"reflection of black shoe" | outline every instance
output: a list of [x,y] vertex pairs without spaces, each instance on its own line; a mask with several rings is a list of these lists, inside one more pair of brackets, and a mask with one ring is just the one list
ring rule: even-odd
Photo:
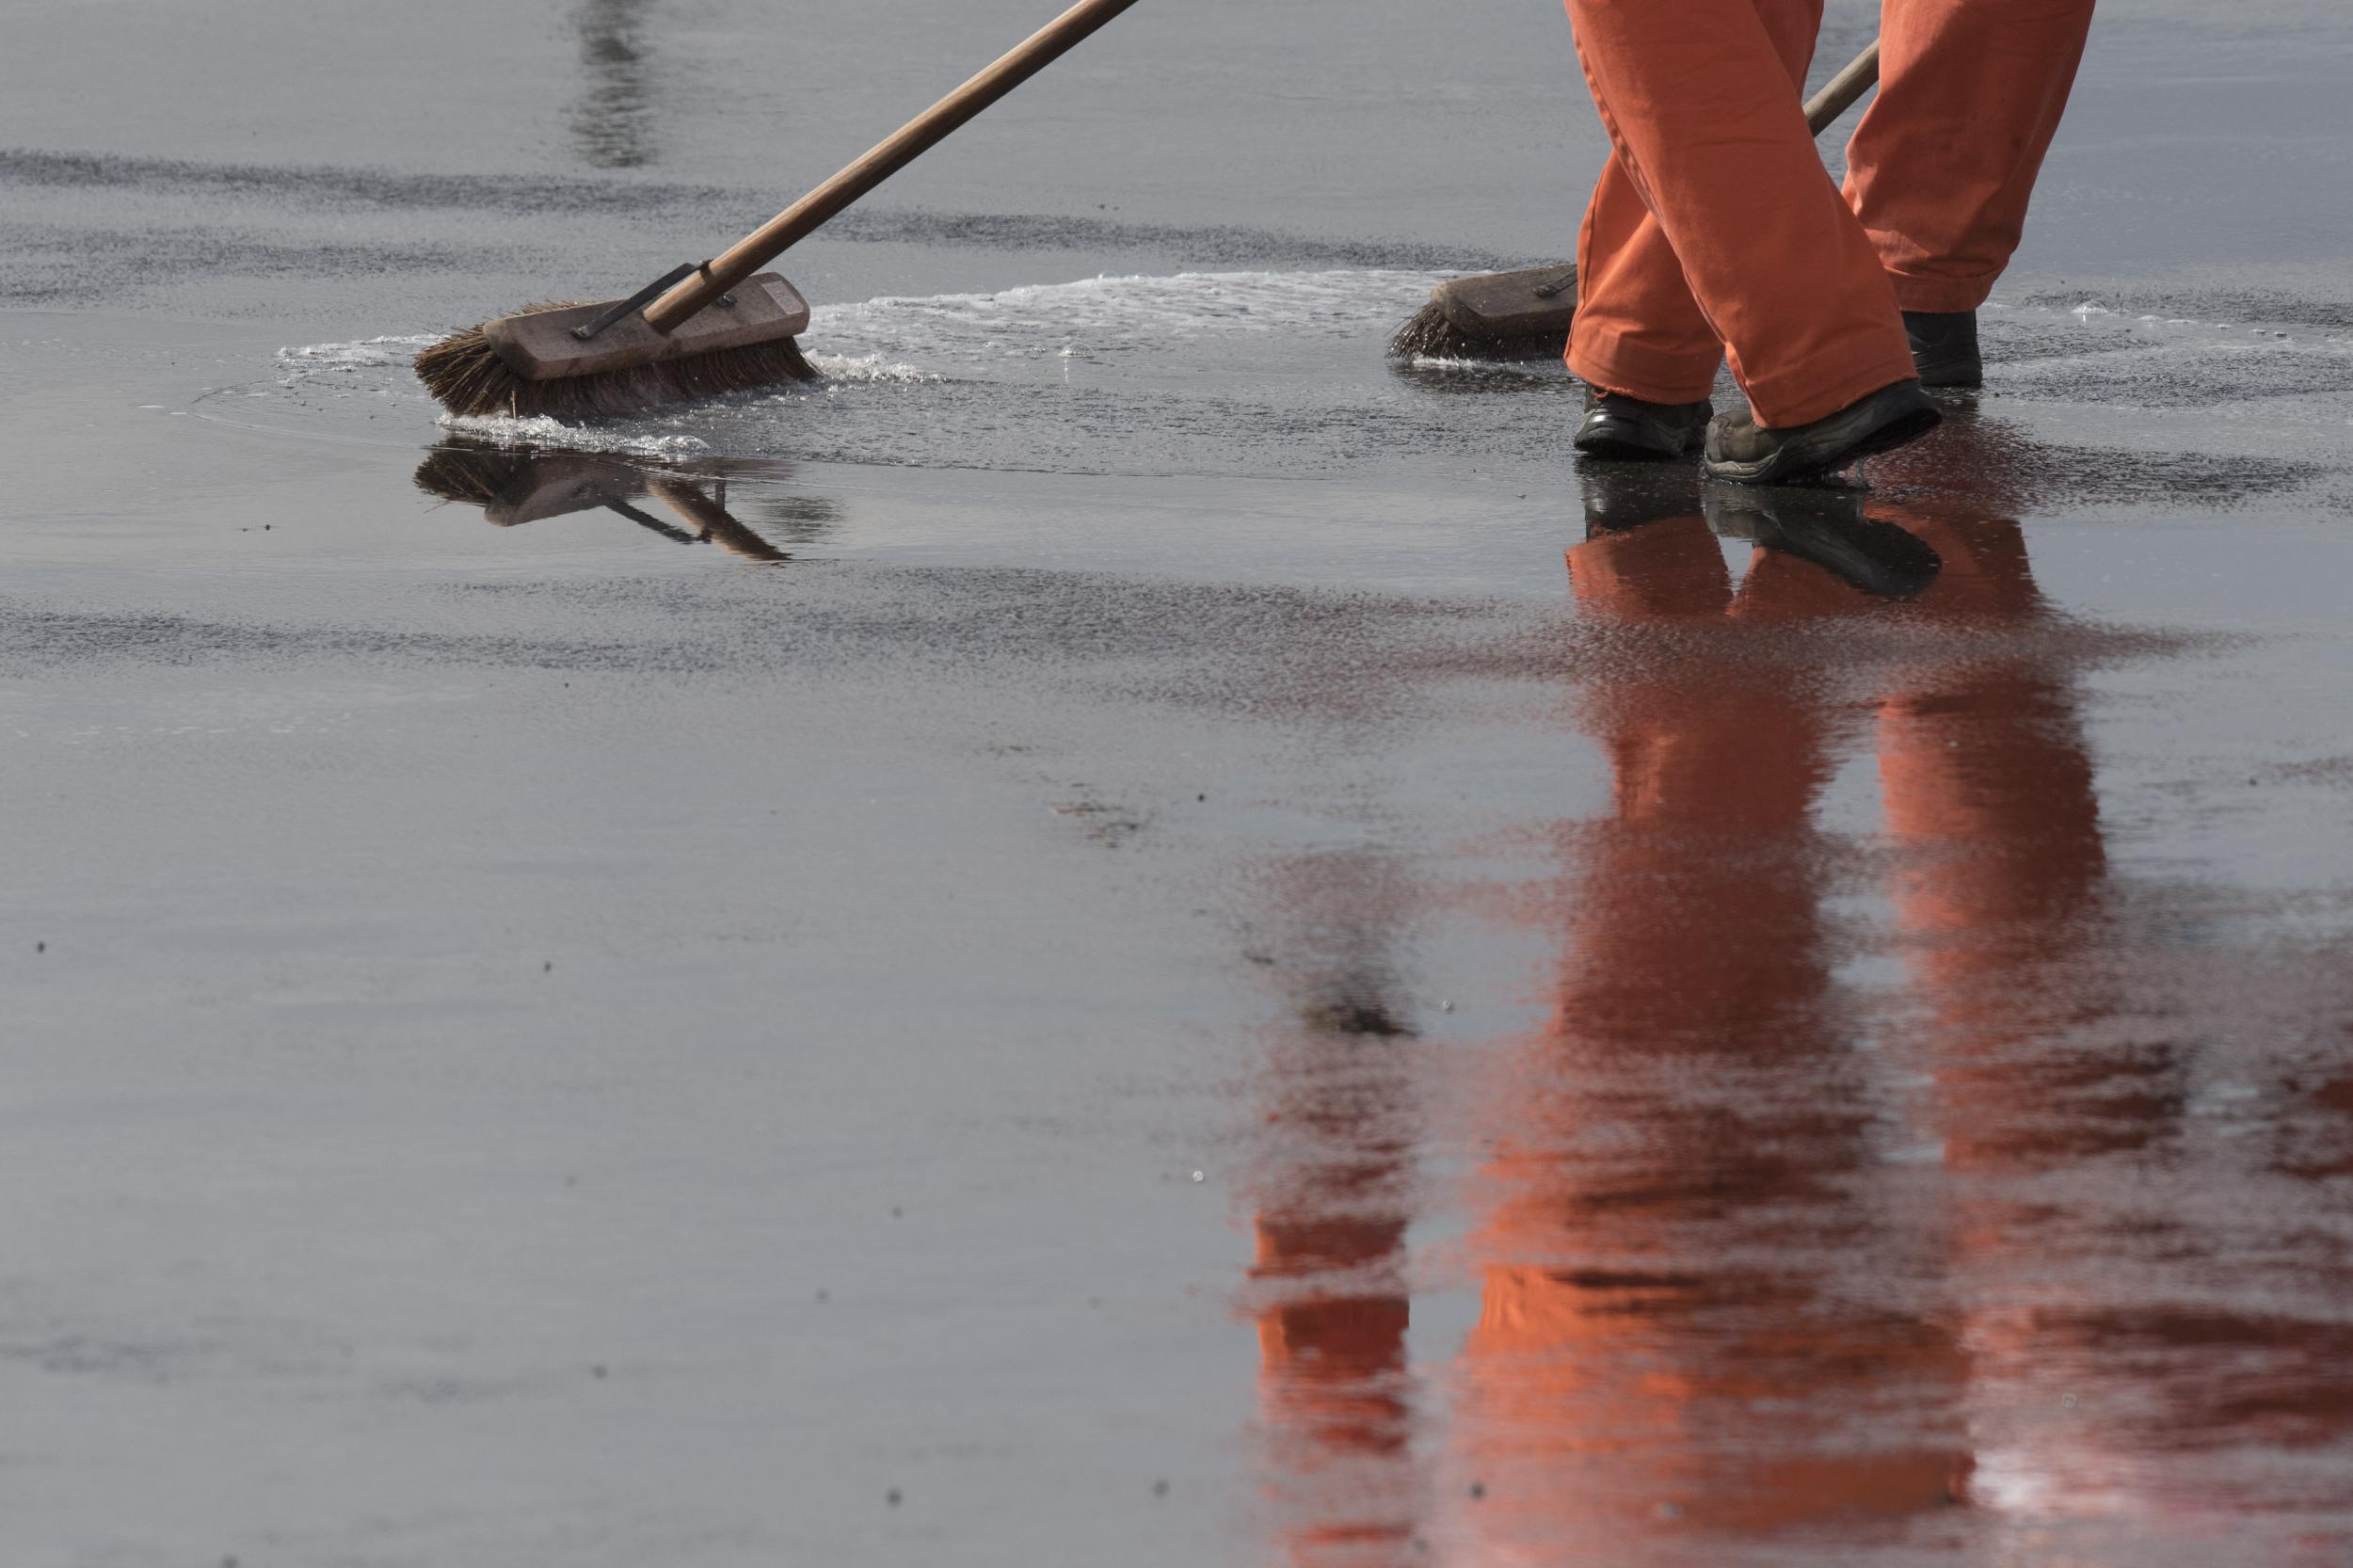
[[1713,408],[1709,400],[1675,405],[1650,403],[1625,395],[1588,388],[1585,414],[1573,444],[1581,455],[1605,459],[1672,459],[1701,447]]
[[1903,321],[1921,384],[1933,388],[1974,388],[1982,385],[1982,365],[1975,311],[1955,312],[1903,312]]
[[1941,569],[1941,558],[1929,544],[1898,526],[1865,516],[1862,491],[1849,489],[1784,488],[1711,485],[1704,492],[1705,512],[1709,528],[1721,536],[1750,539],[1763,547],[1814,563],[1864,592],[1889,599],[1909,599],[1928,589]]
[[1806,424],[1778,430],[1757,426],[1749,409],[1714,418],[1707,428],[1704,467],[1709,477],[1738,483],[1769,485],[1804,482],[1841,471],[1860,459],[1908,443],[1936,427],[1943,416],[1915,381],[1903,381],[1882,388],[1845,408]]
[[1629,531],[1662,520],[1701,515],[1700,482],[1696,469],[1687,465],[1593,464],[1580,467],[1577,472],[1585,506],[1587,538]]

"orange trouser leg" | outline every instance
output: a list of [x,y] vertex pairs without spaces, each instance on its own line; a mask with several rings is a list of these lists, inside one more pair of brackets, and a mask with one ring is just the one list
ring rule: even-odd
[[[1680,268],[1689,299],[1725,351],[1761,424],[1780,428],[1818,419],[1914,373],[1891,285],[1871,241],[1826,173],[1805,125],[1795,81],[1807,62],[1819,0],[1567,0],[1581,64],[1624,173]],[[1641,231],[1605,176],[1581,249],[1595,261],[1599,298],[1581,301],[1568,359],[1571,369],[1592,383],[1659,401],[1690,400],[1688,318],[1646,315],[1644,302],[1661,289],[1662,264],[1641,267]],[[1685,378],[1673,388],[1656,375],[1664,367]],[[1673,366],[1644,353],[1664,346]],[[1643,281],[1618,286],[1621,270]]]
[[[1620,155],[1612,152],[1580,225],[1578,248],[1579,294],[1571,367],[1578,366],[1576,345],[1585,347],[1583,378],[1615,392],[1663,404],[1695,402],[1708,396],[1724,356],[1723,344],[1689,290],[1680,263]],[[1819,24],[1820,0],[1785,0],[1760,13],[1795,92],[1799,90],[1811,59]]]
[[1878,248],[1904,310],[1941,312],[1973,310],[1984,301],[2019,243],[2033,184],[2066,104],[2091,20],[2094,0],[1884,0],[1881,90],[1850,140],[1846,195]]
[[1724,347],[1690,293],[1679,263],[1618,156],[1612,153],[1592,197],[1580,228],[1577,255],[1579,295],[1567,362],[1573,372],[1594,386],[1656,403],[1693,403],[1710,395]]

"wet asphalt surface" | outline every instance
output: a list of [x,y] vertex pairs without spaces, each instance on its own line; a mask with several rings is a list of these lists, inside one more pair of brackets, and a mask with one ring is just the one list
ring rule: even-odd
[[[1038,19],[1015,0],[775,12],[729,0],[379,6],[0,4],[0,1518],[24,1564],[1228,1563],[2341,1564],[2353,1557],[2353,665],[2345,628],[2353,465],[2353,40],[2322,5],[2107,7],[2016,268],[1985,315],[1990,385],[1858,488],[1752,501],[1673,470],[1577,470],[1565,456],[1576,389],[1552,367],[1391,367],[1381,344],[1438,276],[1561,253],[1599,149],[1558,14],[1142,7],[793,259],[825,382],[596,429],[439,423],[402,366],[420,341],[533,297],[620,292],[750,225]],[[1867,9],[1833,6],[1817,78],[1870,36]]]

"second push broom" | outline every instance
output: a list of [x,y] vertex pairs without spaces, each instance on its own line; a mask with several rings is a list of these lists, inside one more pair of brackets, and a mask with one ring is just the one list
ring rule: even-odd
[[816,376],[794,340],[809,322],[808,305],[787,280],[760,269],[1132,5],[1136,0],[1082,0],[796,203],[711,261],[682,265],[627,299],[595,304],[541,306],[493,320],[446,338],[418,354],[414,368],[432,394],[452,412],[470,415],[549,415],[565,418],[625,415],[646,408]]

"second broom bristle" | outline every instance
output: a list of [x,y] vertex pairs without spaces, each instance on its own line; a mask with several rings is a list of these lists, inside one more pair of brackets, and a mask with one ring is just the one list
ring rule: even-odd
[[1567,348],[1567,333],[1555,332],[1481,337],[1465,333],[1452,324],[1440,304],[1433,298],[1394,335],[1389,345],[1390,357],[1403,360],[1444,360],[1484,361],[1535,360],[1561,357]]

